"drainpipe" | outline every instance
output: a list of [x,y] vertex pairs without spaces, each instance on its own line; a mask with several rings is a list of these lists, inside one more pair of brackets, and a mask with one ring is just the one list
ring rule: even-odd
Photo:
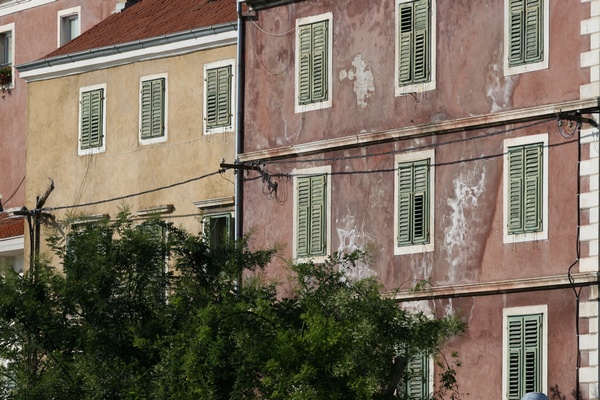
[[[242,13],[242,2],[238,0],[237,3],[238,27],[237,52],[237,67],[236,122],[237,131],[236,136],[236,148],[235,161],[237,164],[239,154],[243,153],[244,125],[244,69],[244,62],[245,22]],[[236,170],[235,189],[235,209],[234,213],[235,225],[234,237],[236,241],[243,237],[243,210],[242,206],[243,202],[243,170]]]

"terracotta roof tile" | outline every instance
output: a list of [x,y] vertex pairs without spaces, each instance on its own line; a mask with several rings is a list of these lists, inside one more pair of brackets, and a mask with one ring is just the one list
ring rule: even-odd
[[0,239],[4,239],[12,237],[24,235],[24,219],[9,219],[6,213],[0,213]]
[[46,58],[89,50],[102,47],[132,42],[195,29],[237,21],[236,0],[140,0],[139,2],[121,12],[110,16],[72,41],[52,52]]

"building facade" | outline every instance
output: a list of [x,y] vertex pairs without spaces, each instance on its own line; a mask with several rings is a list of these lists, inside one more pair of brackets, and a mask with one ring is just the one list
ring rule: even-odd
[[[242,164],[254,168],[243,180],[243,230],[253,232],[252,241],[256,248],[284,242],[283,258],[318,261],[337,252],[365,251],[371,260],[348,272],[355,277],[376,276],[402,306],[441,316],[454,312],[468,324],[464,335],[448,344],[459,353],[464,366],[457,371],[460,390],[471,397],[518,400],[527,392],[540,391],[552,398],[599,399],[598,374],[598,232],[600,52],[600,1],[503,0],[481,1],[398,0],[329,2],[248,0],[242,40],[245,85]],[[285,277],[285,264],[273,264],[270,276]],[[436,384],[434,379],[426,387],[428,391]]]
[[[20,74],[28,83],[29,98],[28,113],[26,204],[34,204],[53,180],[54,186],[41,211],[52,216],[52,221],[42,227],[42,236],[56,231],[66,239],[72,229],[101,218],[115,218],[121,210],[127,209],[138,222],[157,216],[196,233],[208,225],[217,238],[228,229],[232,219],[234,189],[231,172],[220,173],[220,159],[233,159],[235,136],[235,77],[237,28],[235,2],[225,0],[196,2],[193,6],[184,0],[144,0],[107,19],[43,59],[18,66]],[[60,113],[54,106],[60,104]]]
[[62,46],[112,13],[125,7],[125,0],[1,0],[0,4],[0,204],[0,263],[7,264],[20,271],[23,267],[24,224],[22,219],[9,219],[9,213],[2,213],[2,210],[18,209],[25,205],[25,151],[27,112],[27,90],[25,82],[13,66],[38,59]]

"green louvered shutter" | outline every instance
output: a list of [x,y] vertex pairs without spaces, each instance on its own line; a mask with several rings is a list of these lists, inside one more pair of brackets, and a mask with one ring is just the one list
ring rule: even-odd
[[531,145],[509,148],[508,160],[509,164],[508,171],[509,176],[508,189],[508,230],[510,234],[515,234],[541,231],[543,227],[542,212],[543,207],[542,203],[543,153],[543,145],[539,143]]
[[539,61],[543,59],[543,0],[510,0],[509,41],[509,65],[514,66]]
[[399,4],[399,13],[398,54],[399,60],[398,64],[399,72],[399,86],[415,83],[426,82],[430,80],[430,33],[431,29],[430,25],[431,21],[430,0],[420,0],[412,2]]
[[532,314],[534,315],[516,316],[511,316],[508,320],[508,351],[507,400],[520,400],[524,394],[531,392],[539,391],[541,387],[542,360],[541,357],[542,335],[542,314]]
[[206,122],[207,129],[226,126],[231,125],[231,91],[232,75],[231,66],[226,66],[207,70],[206,75]]
[[327,90],[328,84],[328,20],[305,25],[299,27],[299,63],[298,80],[299,104],[307,104],[319,102],[327,100],[328,96]]
[[326,213],[325,209],[326,205],[326,175],[313,176],[315,177],[298,178],[297,183],[297,214],[297,238],[296,245],[298,257],[318,256],[326,254]]
[[142,139],[146,139],[164,136],[164,106],[165,84],[165,78],[142,82],[141,105],[141,135]]
[[428,378],[429,372],[429,358],[425,355],[418,356],[411,360],[408,366],[410,373],[410,378],[407,384],[407,393],[409,399],[422,400],[428,399],[429,393],[429,382]]
[[90,148],[101,147],[103,142],[102,130],[103,118],[103,89],[96,90],[82,93],[81,100],[81,128],[80,149],[84,150]]
[[428,159],[415,162],[398,164],[398,245],[401,246],[405,245],[429,243],[429,171],[430,165]]

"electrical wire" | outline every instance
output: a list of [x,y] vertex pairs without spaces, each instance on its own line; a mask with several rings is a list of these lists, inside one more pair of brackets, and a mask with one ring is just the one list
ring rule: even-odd
[[40,210],[42,211],[55,211],[59,210],[76,208],[80,207],[84,207],[106,203],[130,198],[163,190],[171,188],[207,178],[224,172],[224,170],[220,169],[218,171],[210,173],[183,181],[148,190],[135,193],[97,201],[91,202],[72,205],[59,206],[55,207],[45,207]]
[[17,187],[14,191],[8,198],[9,199],[5,200],[4,205],[8,204],[8,203],[16,194],[24,182],[25,180],[25,175],[20,182]]

